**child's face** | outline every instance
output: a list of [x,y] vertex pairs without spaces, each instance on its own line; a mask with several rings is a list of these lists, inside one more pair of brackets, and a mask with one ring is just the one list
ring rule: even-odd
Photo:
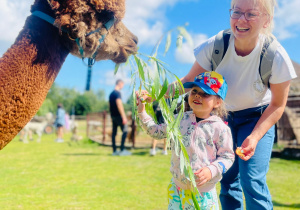
[[213,109],[218,107],[221,103],[220,99],[216,96],[214,95],[210,95],[206,93],[200,88],[196,86],[194,86],[191,91],[188,100],[188,102],[195,115],[200,118],[208,118]]

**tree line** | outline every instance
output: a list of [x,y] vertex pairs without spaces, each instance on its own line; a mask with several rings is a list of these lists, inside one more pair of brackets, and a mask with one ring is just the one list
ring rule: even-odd
[[[61,87],[54,83],[48,93],[46,98],[41,107],[37,113],[37,115],[41,116],[46,114],[46,113],[50,112],[55,114],[57,109],[57,104],[62,103],[66,112],[70,114],[81,115],[85,115],[88,113],[94,112],[109,111],[109,104],[105,97],[105,92],[102,88],[96,91],[91,90],[82,93],[74,88],[69,88]],[[125,110],[131,110],[130,105],[130,99],[128,103],[124,104]]]

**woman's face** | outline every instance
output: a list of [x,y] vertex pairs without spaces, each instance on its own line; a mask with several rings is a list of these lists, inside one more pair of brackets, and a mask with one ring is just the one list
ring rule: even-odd
[[[239,18],[235,19],[231,17],[230,22],[231,28],[235,37],[237,41],[244,41],[256,43],[257,40],[262,29],[268,26],[269,22],[268,16],[265,11],[260,4],[259,1],[249,0],[237,0],[233,8],[232,8],[234,13],[237,14],[242,14]],[[247,20],[245,16],[249,19],[251,20]]]

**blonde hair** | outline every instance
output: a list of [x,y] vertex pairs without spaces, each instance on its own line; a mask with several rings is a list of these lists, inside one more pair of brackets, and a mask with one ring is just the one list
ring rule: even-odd
[[[277,1],[275,0],[252,0],[254,4],[260,4],[267,14],[269,19],[269,23],[268,27],[263,29],[262,33],[266,35],[266,37],[271,38],[275,38],[275,37],[272,33],[274,26],[274,19],[273,21],[275,7],[277,6]],[[231,8],[233,9],[235,5],[238,0],[232,0],[231,3]]]
[[212,114],[217,116],[223,119],[224,120],[225,120],[228,114],[228,112],[225,107],[225,103],[222,99],[221,97],[217,96],[216,96],[218,100],[222,101],[221,102],[220,106],[216,108],[215,107],[212,111]]

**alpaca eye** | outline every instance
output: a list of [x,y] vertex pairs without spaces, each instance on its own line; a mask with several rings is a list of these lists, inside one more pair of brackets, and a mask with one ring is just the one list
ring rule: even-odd
[[104,10],[102,11],[100,12],[102,13],[98,13],[96,14],[96,18],[97,18],[99,22],[101,22],[105,23],[110,20],[114,17],[114,13],[110,11]]

